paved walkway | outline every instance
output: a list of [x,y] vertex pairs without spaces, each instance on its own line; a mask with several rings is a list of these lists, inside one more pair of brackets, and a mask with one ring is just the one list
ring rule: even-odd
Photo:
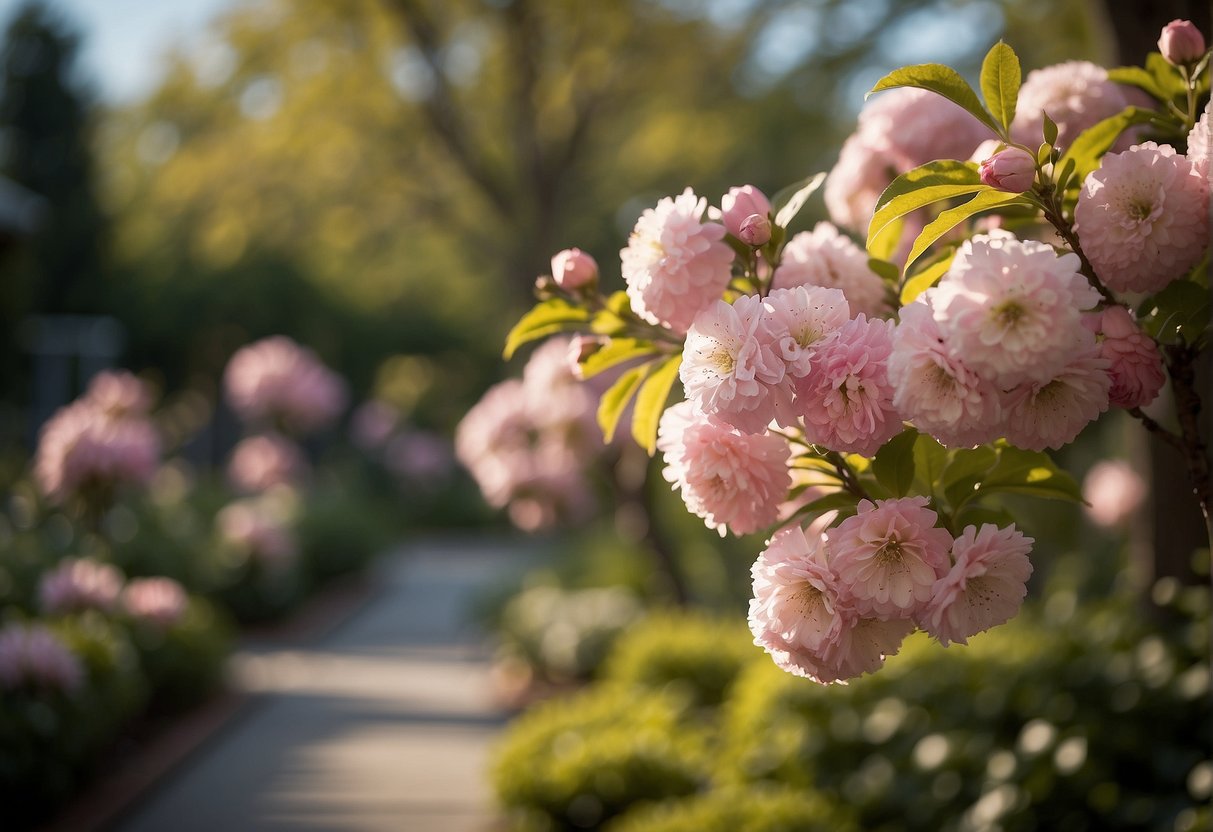
[[377,593],[349,620],[315,643],[304,645],[252,645],[238,652],[232,664],[236,688],[255,693],[254,703],[167,778],[114,827],[121,832],[272,830],[385,830],[415,832],[481,832],[496,828],[485,772],[489,746],[506,718],[492,702],[485,639],[473,623],[472,606],[483,592],[522,572],[523,554],[475,544],[440,543],[413,547],[386,560],[376,581]]

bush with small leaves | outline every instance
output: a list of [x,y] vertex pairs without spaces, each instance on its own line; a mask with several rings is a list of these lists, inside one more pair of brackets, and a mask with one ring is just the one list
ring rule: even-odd
[[857,832],[859,827],[848,810],[804,790],[768,784],[718,790],[688,798],[664,801],[658,804],[637,807],[606,827],[607,832]]

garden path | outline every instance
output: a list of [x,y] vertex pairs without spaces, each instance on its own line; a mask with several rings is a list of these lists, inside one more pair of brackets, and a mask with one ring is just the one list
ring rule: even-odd
[[409,546],[380,562],[375,578],[376,593],[349,619],[312,643],[247,643],[232,660],[234,686],[252,695],[253,703],[161,783],[113,827],[121,832],[181,832],[309,830],[441,832],[482,832],[496,827],[485,772],[489,747],[507,716],[493,700],[485,635],[475,622],[475,602],[525,569],[527,555],[496,543],[439,541]]

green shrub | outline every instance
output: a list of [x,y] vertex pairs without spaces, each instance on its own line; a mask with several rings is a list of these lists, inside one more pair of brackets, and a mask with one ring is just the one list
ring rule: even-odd
[[1195,802],[1186,785],[1190,774],[1207,754],[1204,744],[1210,732],[1203,626],[1190,623],[1152,632],[1140,625],[1141,612],[1125,604],[1107,605],[1076,616],[1052,602],[1050,618],[1034,620],[1028,613],[963,647],[944,649],[916,635],[881,672],[846,686],[822,687],[784,673],[769,663],[754,664],[743,673],[727,706],[721,780],[735,783],[771,781],[815,790],[836,803],[853,807],[866,830],[943,830],[996,825],[1003,830],[1064,829],[1068,830],[1173,829],[1177,818]]
[[296,529],[301,544],[304,567],[313,583],[320,584],[337,576],[359,571],[389,542],[391,535],[375,505],[359,490],[332,485],[309,495]]
[[855,832],[858,828],[848,812],[804,790],[772,785],[757,785],[746,788],[723,789],[683,799],[668,800],[658,804],[638,806],[607,826],[607,832]]
[[217,689],[222,679],[225,661],[231,648],[232,628],[225,615],[203,599],[193,596],[185,613],[174,625],[165,630],[151,622],[132,621],[128,624],[132,642],[138,654],[139,663],[151,690],[153,709],[162,713],[179,711],[202,702]]
[[609,685],[564,699],[546,702],[527,712],[510,726],[496,752],[491,777],[500,802],[511,811],[518,828],[554,831],[593,828],[640,802],[693,794],[707,783],[708,767],[705,736],[687,720],[687,700],[670,694]]
[[651,615],[630,628],[616,641],[602,672],[602,678],[651,689],[672,688],[688,696],[695,706],[718,706],[742,668],[750,662],[763,659],[764,653],[755,646],[744,621],[739,618],[722,618],[688,612]]

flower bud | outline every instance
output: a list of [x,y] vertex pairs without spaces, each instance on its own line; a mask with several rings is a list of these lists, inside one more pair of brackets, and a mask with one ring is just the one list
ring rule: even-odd
[[771,212],[771,206],[766,196],[758,189],[751,185],[731,188],[721,201],[722,221],[729,233],[736,237],[740,238],[743,223],[752,215],[757,214],[765,217]]
[[767,216],[755,213],[750,215],[742,222],[737,236],[742,242],[754,247],[762,246],[771,239],[771,223]]
[[1206,44],[1202,33],[1190,20],[1175,19],[1162,29],[1158,42],[1158,48],[1167,62],[1176,66],[1191,64],[1199,60],[1206,50]]
[[1019,148],[1010,147],[987,158],[980,163],[980,177],[982,182],[991,187],[1011,193],[1022,193],[1031,189],[1034,181],[1036,169],[1035,160],[1031,154]]
[[598,266],[593,257],[577,248],[570,248],[562,251],[553,256],[551,263],[553,278],[558,286],[567,291],[573,291],[592,284],[598,279]]

